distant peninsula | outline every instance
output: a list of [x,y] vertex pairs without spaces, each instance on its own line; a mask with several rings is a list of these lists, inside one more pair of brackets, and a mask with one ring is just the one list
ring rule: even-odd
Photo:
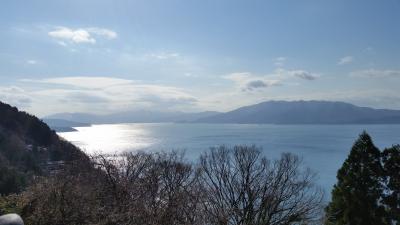
[[46,118],[42,120],[53,130],[57,132],[70,132],[75,131],[77,130],[73,127],[86,127],[91,125],[88,123],[78,122],[61,119],[54,119]]

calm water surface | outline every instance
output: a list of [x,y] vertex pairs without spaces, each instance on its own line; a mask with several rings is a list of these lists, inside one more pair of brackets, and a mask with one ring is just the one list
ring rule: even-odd
[[105,153],[119,153],[127,151],[154,151],[185,150],[188,159],[195,159],[202,152],[212,146],[225,145],[232,146],[238,144],[256,145],[262,148],[265,155],[273,159],[279,157],[281,153],[286,152],[294,153],[302,157],[305,164],[319,174],[319,183],[326,191],[328,196],[332,186],[336,181],[336,173],[347,156],[354,141],[363,130],[367,131],[372,137],[376,145],[380,148],[387,147],[400,142],[400,125],[265,125],[221,124],[191,124],[156,123],[152,124],[120,124],[94,125],[90,127],[78,127],[76,132],[63,132],[58,134],[84,150],[87,154]]

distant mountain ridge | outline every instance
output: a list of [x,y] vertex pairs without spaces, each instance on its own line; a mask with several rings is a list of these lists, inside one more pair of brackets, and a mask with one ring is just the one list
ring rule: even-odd
[[56,120],[72,121],[80,123],[100,124],[103,123],[147,123],[170,122],[192,122],[197,120],[201,118],[212,116],[219,114],[219,112],[210,111],[190,113],[184,112],[164,112],[156,111],[138,110],[140,111],[135,111],[115,113],[104,115],[99,115],[87,113],[60,113],[51,115],[42,119],[45,121],[53,120],[58,119]]
[[235,110],[220,114],[199,119],[194,122],[201,123],[245,123],[254,124],[258,123],[263,124],[267,123],[276,124],[375,124],[382,123],[380,124],[400,123],[400,110],[376,109],[365,107],[361,107],[351,104],[343,102],[317,101],[266,101],[258,104],[242,107]]
[[88,123],[92,124],[113,123],[148,123],[171,122],[204,123],[223,123],[254,124],[383,124],[400,123],[400,110],[378,109],[357,106],[349,103],[329,101],[314,101],[267,101],[252,105],[246,106],[227,112],[223,113],[212,111],[194,113],[149,111],[143,110],[137,111],[116,113],[105,115],[100,115],[84,113],[64,113],[54,114],[44,118],[44,121],[67,121],[71,123]]
[[86,127],[91,125],[87,123],[85,123],[72,121],[61,119],[43,119],[43,123],[44,121],[51,129],[56,131],[58,132],[77,131],[72,127]]

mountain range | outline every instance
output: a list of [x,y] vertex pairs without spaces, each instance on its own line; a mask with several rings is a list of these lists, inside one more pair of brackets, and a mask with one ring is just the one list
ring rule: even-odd
[[85,123],[72,121],[61,119],[56,119],[44,118],[43,121],[44,122],[52,129],[58,132],[66,132],[75,131],[77,130],[72,127],[86,127],[91,125],[89,123]]
[[132,111],[115,113],[103,115],[86,113],[65,113],[53,114],[42,119],[45,121],[52,121],[59,120],[64,121],[66,125],[67,122],[74,123],[78,122],[79,123],[100,124],[109,123],[150,123],[173,122],[192,122],[202,118],[213,116],[219,114],[219,112],[208,111],[191,113],[185,112],[165,112],[157,111],[139,110],[137,111]]
[[82,113],[66,113],[54,114],[43,119],[45,120],[54,119],[94,124],[109,123],[141,123],[164,122],[214,123],[262,124],[379,124],[400,123],[400,110],[378,109],[357,106],[349,103],[328,101],[267,101],[257,104],[243,107],[227,112],[222,113],[212,111],[193,113],[177,112],[139,111],[116,113],[105,115],[101,115]]
[[400,123],[400,110],[377,109],[366,107],[361,107],[351,104],[343,102],[317,101],[269,101],[253,105],[242,107],[232,111],[199,119],[194,122],[209,123],[246,123],[253,124],[257,123],[262,124],[268,123],[275,124],[378,124]]

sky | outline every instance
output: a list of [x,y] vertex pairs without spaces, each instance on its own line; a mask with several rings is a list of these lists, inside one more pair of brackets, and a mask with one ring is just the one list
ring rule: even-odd
[[367,107],[400,109],[400,4],[400,0],[262,0],[144,0],[140,1],[132,0],[3,0],[0,4],[0,100],[41,117],[59,112],[87,112],[103,114],[142,109],[170,111],[227,111],[243,106],[270,100],[318,100],[343,101]]

